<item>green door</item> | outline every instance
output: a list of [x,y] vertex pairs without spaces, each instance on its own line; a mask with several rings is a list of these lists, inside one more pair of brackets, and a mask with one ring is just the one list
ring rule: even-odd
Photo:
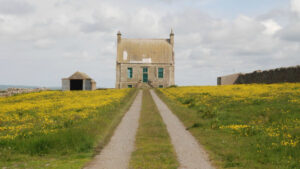
[[144,67],[143,70],[143,82],[147,83],[148,81],[148,68]]
[[146,82],[144,83],[148,82],[148,74],[143,74],[143,82]]

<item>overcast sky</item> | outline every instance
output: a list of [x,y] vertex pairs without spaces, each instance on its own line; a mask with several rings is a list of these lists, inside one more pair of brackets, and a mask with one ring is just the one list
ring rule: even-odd
[[241,72],[251,72],[255,70],[262,70],[280,67],[300,65],[300,0],[150,0],[30,0],[0,0],[0,84],[51,86],[61,86],[61,78],[69,76],[78,70],[86,73],[96,80],[98,87],[114,87],[115,81],[116,45],[116,34],[119,29],[124,38],[168,38],[172,27],[175,33],[175,55],[176,65],[175,80],[177,85],[215,85],[217,76]]

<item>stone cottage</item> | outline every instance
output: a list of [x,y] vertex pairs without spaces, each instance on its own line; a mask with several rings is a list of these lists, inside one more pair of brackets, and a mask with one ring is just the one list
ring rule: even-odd
[[173,49],[174,45],[174,34],[171,29],[170,38],[168,39],[132,39],[122,38],[120,32],[118,32],[117,37],[117,44],[116,79],[116,88],[121,88],[144,87],[148,88],[155,87],[167,87],[175,84],[174,79],[174,53]]
[[74,90],[96,90],[96,82],[86,74],[81,72],[75,72],[74,74],[67,78],[63,78],[62,81],[62,89],[63,91]]

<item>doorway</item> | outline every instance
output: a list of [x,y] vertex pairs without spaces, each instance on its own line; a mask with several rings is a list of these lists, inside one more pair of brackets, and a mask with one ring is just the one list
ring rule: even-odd
[[70,80],[70,90],[83,90],[83,80]]
[[146,83],[148,82],[148,69],[149,68],[145,67],[143,69],[143,82]]

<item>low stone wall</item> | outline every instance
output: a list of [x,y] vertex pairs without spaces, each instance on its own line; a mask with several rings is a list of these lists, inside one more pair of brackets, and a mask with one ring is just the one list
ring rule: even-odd
[[240,73],[237,74],[227,75],[226,76],[218,77],[217,84],[220,85],[228,85],[235,84],[235,83],[237,80],[242,74]]
[[268,84],[277,83],[292,82],[290,83],[300,82],[300,66],[294,66],[296,67],[291,67],[274,69],[263,71],[255,71],[251,73],[241,74],[234,74],[226,76],[218,77],[218,85],[242,84],[261,83]]
[[50,89],[44,88],[29,89],[19,88],[9,88],[5,90],[0,90],[0,97],[6,97],[18,94],[27,93],[37,92],[49,90]]

